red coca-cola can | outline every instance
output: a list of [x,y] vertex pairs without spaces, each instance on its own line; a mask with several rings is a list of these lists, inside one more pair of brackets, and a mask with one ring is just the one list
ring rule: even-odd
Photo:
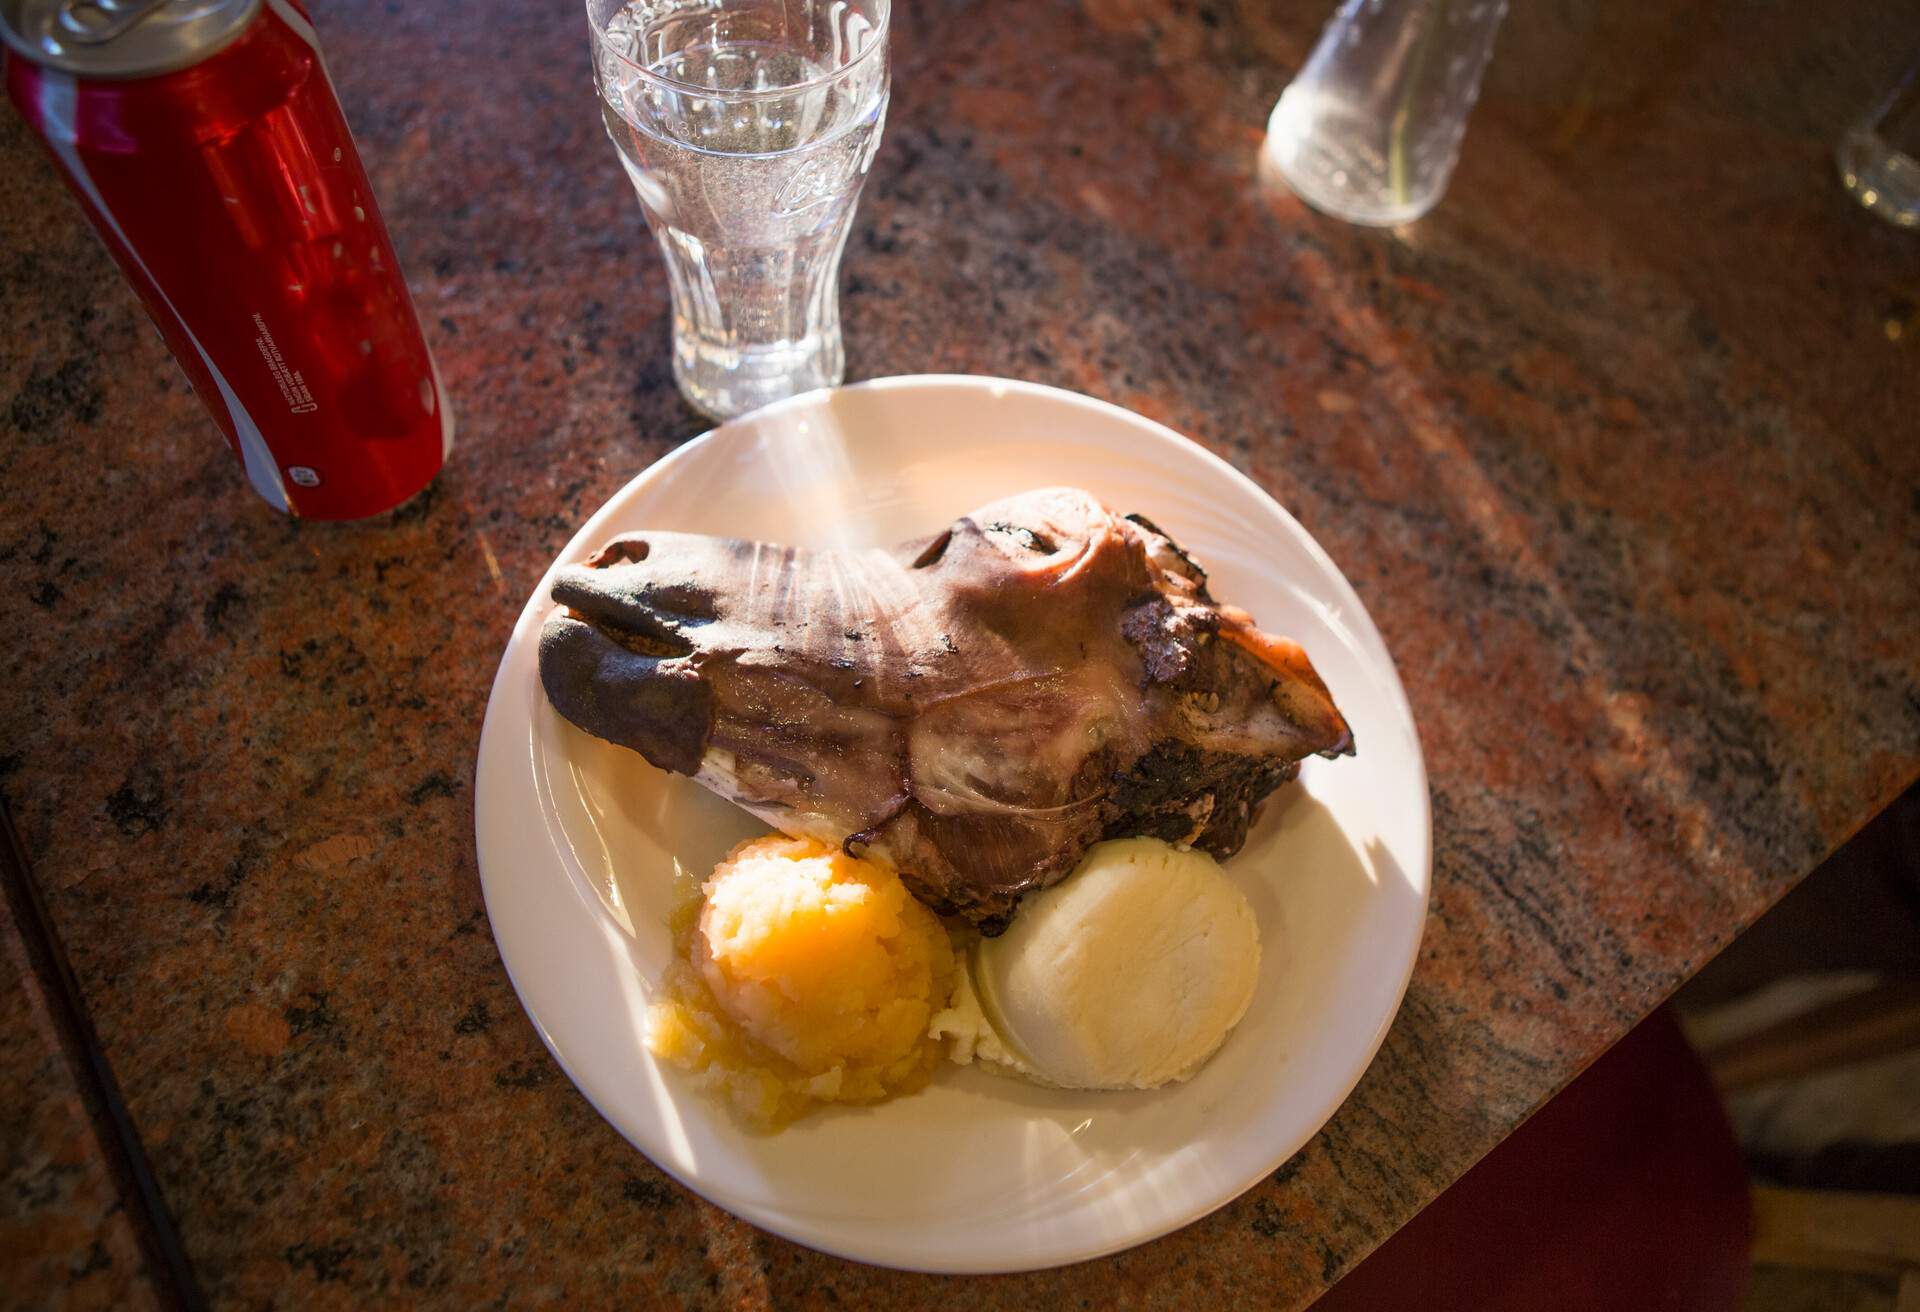
[[43,142],[259,492],[273,507],[304,518],[349,519],[370,516],[404,501],[432,481],[452,443],[453,424],[435,364],[305,11],[293,0],[0,0],[0,31],[9,47],[5,80],[12,101]]

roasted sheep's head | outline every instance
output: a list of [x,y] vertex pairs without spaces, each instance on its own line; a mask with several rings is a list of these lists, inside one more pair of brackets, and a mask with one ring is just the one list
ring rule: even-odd
[[822,838],[893,865],[922,900],[993,935],[1006,925],[1023,893],[1063,878],[1089,844],[1110,837],[1150,834],[1226,856],[1240,849],[1256,806],[1310,754],[1352,754],[1351,731],[1299,645],[1260,631],[1244,612],[1213,600],[1202,568],[1145,517],[1116,515],[1082,490],[1046,488],[978,508],[934,537],[887,549],[806,549],[672,532],[631,534],[608,543],[588,565],[560,571],[540,643],[541,680],[556,710],[588,733],[635,750],[658,767],[687,774],[787,833]]

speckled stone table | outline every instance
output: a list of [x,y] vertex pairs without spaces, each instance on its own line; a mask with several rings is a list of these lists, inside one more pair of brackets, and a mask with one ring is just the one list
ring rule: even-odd
[[[215,1306],[1111,1306],[1302,1306],[1444,1187],[1920,773],[1920,241],[1858,211],[1834,183],[1829,143],[1895,70],[1909,30],[1892,5],[1518,6],[1447,203],[1417,226],[1365,233],[1320,218],[1262,181],[1255,164],[1266,113],[1325,17],[1325,0],[915,2],[898,15],[896,100],[844,274],[851,375],[954,370],[1035,378],[1119,401],[1193,435],[1287,504],[1346,569],[1399,659],[1431,765],[1437,862],[1426,940],[1399,1022],[1355,1095],[1303,1152],[1237,1202],[1179,1233],[1108,1260],[1029,1276],[948,1282],[830,1260],[752,1230],[669,1183],[601,1121],[540,1048],[494,952],[473,867],[470,772],[490,676],[517,609],[571,528],[637,470],[701,429],[668,381],[664,279],[593,107],[577,5],[320,2],[317,20],[462,420],[457,455],[429,494],[381,521],[342,527],[287,522],[257,503],[130,296],[16,120],[0,127],[0,790],[186,1256],[187,1279]],[[84,1303],[94,1250],[125,1268],[104,1298],[146,1289],[58,1048],[22,1005],[39,985],[7,957],[5,1303]]]

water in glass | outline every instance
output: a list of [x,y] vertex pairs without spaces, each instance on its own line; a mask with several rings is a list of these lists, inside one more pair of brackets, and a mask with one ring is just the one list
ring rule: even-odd
[[845,366],[838,306],[838,267],[860,191],[880,139],[888,100],[884,1],[750,0],[643,0],[610,8],[590,0],[589,13],[596,21],[596,78],[606,125],[664,256],[673,301],[673,370],[686,399],[712,416],[730,417],[783,397],[842,381]]

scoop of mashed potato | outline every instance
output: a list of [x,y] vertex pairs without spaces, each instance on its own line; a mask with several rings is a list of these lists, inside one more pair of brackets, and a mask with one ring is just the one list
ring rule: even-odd
[[1147,1089],[1188,1079],[1214,1054],[1248,1010],[1257,985],[1261,952],[1257,922],[1246,899],[1209,856],[1149,838],[1132,838],[1095,844],[1065,881],[1027,898],[1007,933],[975,944],[950,1007],[935,1017],[934,1033],[953,1037],[952,1058],[1053,1086],[1074,1089]]
[[674,923],[676,958],[662,979],[664,998],[649,1008],[646,1038],[652,1052],[694,1074],[704,1088],[728,1100],[751,1125],[775,1130],[821,1102],[874,1102],[923,1085],[942,1059],[944,1044],[928,1035],[930,1017],[947,1004],[955,973],[947,932],[891,871],[820,842],[772,835],[740,844],[697,889],[685,889]]

